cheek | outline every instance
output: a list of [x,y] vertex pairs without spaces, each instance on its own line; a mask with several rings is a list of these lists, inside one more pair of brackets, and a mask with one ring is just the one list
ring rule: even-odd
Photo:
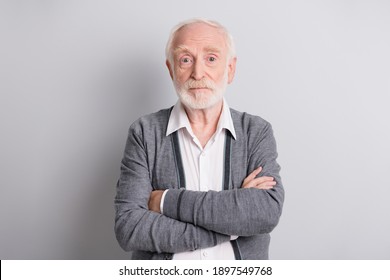
[[186,70],[188,69],[183,70],[185,69],[176,68],[174,74],[175,80],[179,82],[184,82],[188,80],[190,76],[190,71]]
[[223,77],[228,70],[226,64],[223,64],[219,66],[218,69],[217,68],[215,72],[217,73],[218,77]]
[[215,73],[215,77],[214,75],[215,80],[220,82],[224,80],[225,74],[226,74],[225,69],[222,69],[217,72],[219,73]]

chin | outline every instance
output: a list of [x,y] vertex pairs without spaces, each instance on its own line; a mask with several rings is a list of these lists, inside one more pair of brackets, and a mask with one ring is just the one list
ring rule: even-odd
[[190,108],[191,109],[207,109],[212,107],[219,103],[223,98],[223,93],[210,93],[202,92],[194,94],[189,93],[186,91],[180,92],[178,91],[177,93],[180,100],[185,106]]

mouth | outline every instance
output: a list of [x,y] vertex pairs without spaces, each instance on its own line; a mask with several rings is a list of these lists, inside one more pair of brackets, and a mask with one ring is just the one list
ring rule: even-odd
[[210,88],[206,87],[192,87],[194,88],[190,88],[190,90],[210,90]]

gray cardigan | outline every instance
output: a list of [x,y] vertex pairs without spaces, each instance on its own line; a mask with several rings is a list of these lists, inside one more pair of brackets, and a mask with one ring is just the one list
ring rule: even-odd
[[[236,135],[236,140],[226,131],[223,190],[219,192],[211,191],[206,192],[186,190],[184,171],[182,167],[179,145],[176,132],[166,136],[166,131],[171,109],[166,109],[140,118],[130,126],[115,197],[116,216],[115,221],[115,233],[120,246],[127,251],[133,251],[132,259],[171,259],[174,253],[210,247],[229,241],[231,235],[238,235],[238,239],[231,241],[236,259],[268,259],[270,233],[278,223],[282,210],[284,191],[279,173],[280,167],[277,162],[276,144],[270,124],[262,118],[230,109]],[[267,190],[241,188],[243,181],[248,174],[259,166],[264,167],[258,176],[273,176],[277,183],[273,189]],[[164,201],[164,215],[148,210],[148,202],[151,191],[169,189]]]

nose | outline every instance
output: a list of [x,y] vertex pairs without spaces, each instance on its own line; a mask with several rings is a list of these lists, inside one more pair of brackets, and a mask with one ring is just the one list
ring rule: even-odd
[[200,80],[204,77],[205,73],[205,66],[202,60],[198,59],[194,62],[193,66],[192,73],[191,77],[195,80]]

